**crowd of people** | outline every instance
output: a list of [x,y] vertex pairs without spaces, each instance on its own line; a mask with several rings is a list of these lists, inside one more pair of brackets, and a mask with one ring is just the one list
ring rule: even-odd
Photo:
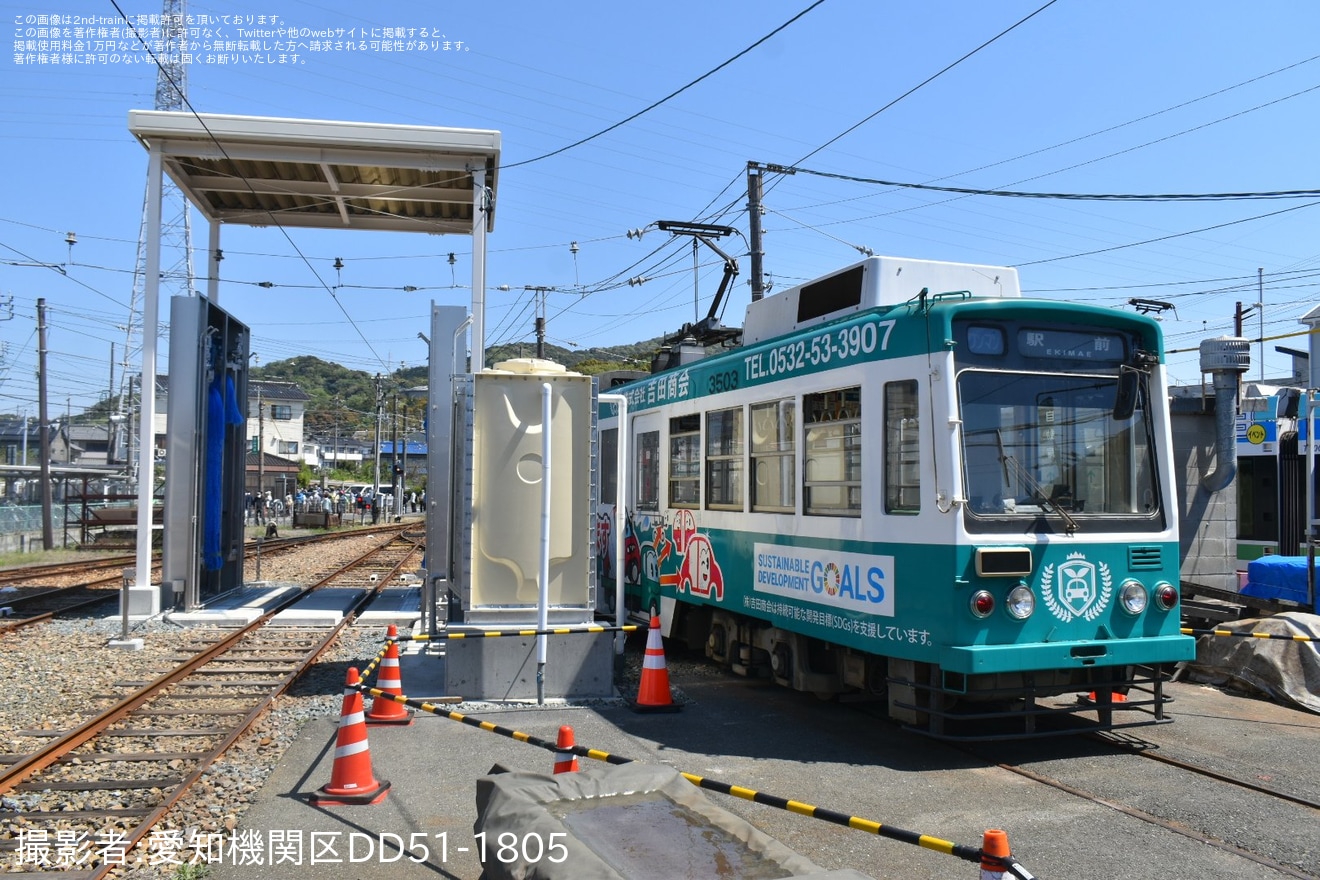
[[374,524],[384,517],[388,520],[397,514],[416,513],[425,509],[425,492],[408,491],[404,493],[397,511],[393,493],[382,489],[377,495],[369,485],[358,492],[346,487],[326,487],[314,486],[307,489],[299,488],[295,494],[286,494],[282,499],[274,496],[271,490],[260,493],[247,492],[245,497],[246,523],[262,525],[294,514],[311,513],[324,513],[332,517],[334,522],[344,522],[346,517],[356,516],[360,522],[369,520]]

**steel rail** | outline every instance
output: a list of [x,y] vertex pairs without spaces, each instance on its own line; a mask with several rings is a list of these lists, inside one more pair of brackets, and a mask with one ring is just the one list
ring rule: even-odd
[[[124,851],[128,852],[148,836],[151,830],[205,773],[215,761],[234,745],[269,708],[277,697],[284,693],[339,636],[342,631],[353,623],[362,609],[383,589],[388,581],[387,577],[364,595],[337,625],[333,627],[277,685],[271,688],[216,746],[198,756],[196,767],[186,775],[169,795],[126,834]],[[317,589],[367,561],[373,556],[386,550],[390,544],[400,539],[396,536],[309,588],[302,595]],[[92,871],[87,880],[100,880],[121,866],[115,864],[103,863]],[[390,570],[391,577],[398,572],[419,549],[420,541],[414,541],[411,549]]]
[[343,571],[356,567],[394,540],[392,535],[390,540],[369,550],[327,578],[282,600],[268,612],[248,625],[221,639],[172,670],[158,677],[137,692],[94,716],[76,728],[10,766],[0,774],[0,794],[4,794],[31,775],[54,764],[59,758],[89,741],[102,731],[158,695],[160,691],[176,683],[227,651],[238,642],[267,623],[276,614],[298,601]]

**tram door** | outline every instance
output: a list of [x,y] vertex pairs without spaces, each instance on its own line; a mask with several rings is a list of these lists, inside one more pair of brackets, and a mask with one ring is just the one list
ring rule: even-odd
[[627,476],[627,493],[630,503],[625,515],[625,575],[629,584],[640,584],[641,596],[636,608],[643,609],[660,605],[660,580],[656,536],[662,533],[664,523],[661,506],[662,439],[661,435],[662,415],[653,413],[635,417],[630,426],[630,459],[631,471]]

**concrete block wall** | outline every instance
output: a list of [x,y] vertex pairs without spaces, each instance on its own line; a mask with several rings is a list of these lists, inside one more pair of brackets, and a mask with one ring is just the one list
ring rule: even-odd
[[1214,397],[1203,402],[1198,398],[1173,400],[1172,424],[1175,480],[1180,514],[1180,547],[1181,575],[1184,580],[1224,590],[1238,589],[1236,540],[1237,530],[1237,508],[1236,479],[1224,490],[1211,494],[1200,483],[1201,477],[1216,468],[1215,449]]

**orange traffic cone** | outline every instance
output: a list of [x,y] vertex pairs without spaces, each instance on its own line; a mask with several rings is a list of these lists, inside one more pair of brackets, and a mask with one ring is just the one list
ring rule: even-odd
[[387,632],[387,649],[378,671],[376,681],[377,688],[385,694],[373,698],[371,709],[366,713],[365,718],[368,725],[397,725],[404,726],[413,724],[414,710],[384,695],[403,696],[398,645],[398,632],[396,624],[389,624]]
[[637,711],[648,712],[678,711],[681,707],[673,702],[666,668],[658,615],[652,615],[651,619],[637,699],[631,706]]
[[[1122,703],[1127,701],[1127,695],[1118,691],[1111,691],[1111,703]],[[1094,704],[1098,702],[1096,691],[1091,691],[1084,699],[1088,702]]]
[[377,781],[372,773],[361,692],[356,688],[360,681],[357,668],[350,668],[347,673],[346,684],[337,737],[331,782],[309,795],[309,802],[316,805],[351,805],[374,804],[383,800],[390,786],[389,781]]
[[574,746],[574,732],[571,726],[560,726],[557,739],[553,773],[556,774],[580,771],[576,755],[571,750]]
[[983,837],[983,842],[980,875],[980,880],[999,880],[1006,876],[1009,866],[1008,859],[1010,855],[1010,850],[1006,832],[999,830],[985,830]]

